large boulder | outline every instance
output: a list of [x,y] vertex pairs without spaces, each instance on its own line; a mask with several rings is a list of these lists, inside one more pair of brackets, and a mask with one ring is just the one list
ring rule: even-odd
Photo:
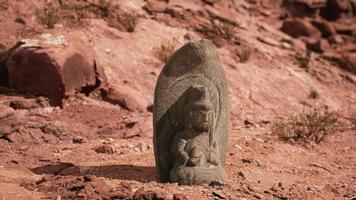
[[82,88],[96,85],[96,75],[95,62],[92,54],[89,49],[81,39],[75,36],[62,36],[56,37],[49,34],[43,34],[40,39],[34,40],[25,40],[25,44],[11,53],[6,63],[9,80],[9,87],[14,88],[20,91],[37,95],[44,95],[50,97],[51,104],[60,105],[64,97],[73,92]]
[[302,36],[310,37],[315,38],[319,38],[321,35],[320,31],[309,22],[308,20],[304,19],[296,18],[292,18],[294,19],[288,19],[284,21],[282,27],[281,26],[281,31],[291,36],[296,38]]

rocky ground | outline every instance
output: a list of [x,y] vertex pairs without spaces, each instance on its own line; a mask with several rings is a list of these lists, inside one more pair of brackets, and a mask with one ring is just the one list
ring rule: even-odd
[[[161,1],[157,0],[87,1],[82,0],[36,1],[20,1],[0,0],[0,199],[234,199],[356,199],[356,145],[355,114],[339,117],[349,121],[347,126],[326,137],[319,144],[313,143],[284,141],[271,131],[276,120],[311,109],[324,108],[344,114],[354,112],[356,103],[356,1],[330,0],[173,0]],[[228,82],[231,110],[227,167],[229,182],[223,185],[218,183],[208,186],[183,186],[157,183],[152,142],[152,108],[155,83],[166,58],[175,50],[187,42],[203,38],[210,39],[216,44]]]

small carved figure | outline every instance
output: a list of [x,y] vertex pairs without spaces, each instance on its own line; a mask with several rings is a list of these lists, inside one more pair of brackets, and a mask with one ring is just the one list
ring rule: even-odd
[[[200,183],[209,183],[213,181],[218,181],[222,182],[226,180],[226,175],[220,165],[218,159],[216,144],[212,130],[213,122],[213,115],[214,115],[211,104],[208,99],[208,90],[201,86],[194,86],[188,89],[188,96],[187,98],[188,102],[184,107],[183,126],[183,130],[176,134],[173,140],[171,152],[174,157],[175,162],[172,170],[170,174],[170,178],[172,182],[177,182],[190,185]],[[222,172],[216,176],[213,175],[204,179],[195,176],[205,173],[209,174],[210,170],[218,170]]]

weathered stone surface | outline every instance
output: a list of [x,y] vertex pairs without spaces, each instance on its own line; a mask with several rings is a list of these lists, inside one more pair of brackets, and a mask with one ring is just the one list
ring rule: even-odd
[[296,18],[298,19],[291,19],[285,20],[281,28],[282,31],[289,35],[293,37],[307,36],[308,37],[319,38],[321,35],[320,31],[309,22],[309,21]]
[[153,112],[154,134],[154,141],[156,164],[157,169],[159,173],[159,180],[162,182],[176,182],[187,185],[196,184],[208,184],[214,181],[224,182],[227,178],[224,168],[225,164],[228,135],[229,104],[227,97],[227,87],[224,73],[214,46],[209,40],[202,40],[197,42],[189,42],[177,51],[169,60],[163,69],[158,79],[155,91],[154,108]]
[[92,55],[87,46],[83,45],[79,38],[70,38],[70,44],[65,43],[63,38],[58,38],[50,36],[45,36],[41,40],[31,41],[26,41],[27,44],[17,49],[11,54],[6,63],[9,77],[9,86],[18,90],[29,93],[48,96],[53,104],[61,104],[61,99],[71,92],[77,89],[88,86],[94,86],[96,82],[95,62]]

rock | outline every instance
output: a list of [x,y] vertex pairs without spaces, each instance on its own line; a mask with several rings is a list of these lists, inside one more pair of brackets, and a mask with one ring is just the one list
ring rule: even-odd
[[322,53],[328,50],[329,48],[330,50],[330,45],[328,41],[324,39],[321,39],[317,40],[313,40],[308,42],[307,44],[307,48],[312,51],[319,53]]
[[36,101],[35,99],[19,99],[15,100],[12,100],[10,103],[10,107],[12,107],[14,109],[29,109],[33,108],[40,107],[40,106]]
[[101,145],[99,146],[94,149],[95,151],[95,152],[99,153],[108,154],[113,154],[114,152],[114,151],[113,147],[106,145]]
[[340,34],[347,35],[351,36],[356,35],[356,23],[348,22],[345,19],[345,23],[344,21],[341,21],[333,22],[332,25],[336,31],[336,32]]
[[13,110],[11,107],[5,106],[0,104],[0,120],[4,119],[15,114],[14,108]]
[[76,136],[72,138],[74,139],[73,140],[72,139],[73,143],[78,144],[82,144],[86,142],[86,139],[84,137],[80,136]]
[[355,15],[356,17],[356,0],[352,0],[350,1],[351,3],[354,17]]
[[224,72],[217,53],[216,48],[213,43],[207,40],[202,40],[195,42],[190,42],[186,44],[174,53],[162,70],[157,81],[155,90],[153,116],[154,132],[154,140],[156,164],[159,174],[159,180],[162,182],[176,182],[183,185],[204,184],[209,184],[214,181],[224,182],[228,179],[224,168],[226,160],[228,134],[229,104],[227,96],[227,87]]
[[143,98],[135,89],[125,85],[121,86],[110,87],[107,89],[102,89],[102,96],[103,100],[108,102],[119,106],[132,112],[144,112],[148,109],[145,108],[147,107],[146,103]]
[[149,105],[148,105],[146,109],[148,112],[152,113],[153,111],[153,104]]
[[272,38],[268,37],[262,37],[258,36],[257,39],[262,42],[269,45],[274,46],[280,46],[281,44],[280,42]]
[[329,38],[328,39],[329,42],[335,44],[340,44],[344,43],[344,38],[343,40],[342,36],[338,35],[334,35]]
[[305,19],[301,19],[295,18],[297,19],[288,19],[284,21],[282,27],[281,26],[281,31],[291,36],[296,38],[301,36],[305,36],[315,38],[319,38],[321,35],[320,31],[309,22],[309,21]]
[[213,196],[219,199],[227,199],[226,195],[221,191],[215,191],[211,194],[213,194]]
[[282,6],[286,8],[290,14],[294,17],[303,17],[308,16],[310,17],[315,16],[320,8],[325,7],[326,3],[327,0],[284,0],[282,4]]
[[320,31],[322,35],[320,35],[324,38],[327,38],[332,36],[336,34],[336,32],[333,27],[333,26],[328,23],[328,22],[324,20],[320,20],[316,19],[311,21],[312,25],[313,25]]
[[62,121],[51,121],[42,126],[41,129],[43,133],[55,135],[55,136],[60,137],[66,134],[66,133],[69,129],[68,124]]
[[0,11],[5,11],[9,8],[9,4],[8,1],[0,1]]
[[324,52],[322,56],[323,58],[335,63],[341,68],[345,70],[346,70],[350,71],[351,69],[349,65],[341,54],[333,51],[326,51],[328,52]]
[[321,9],[320,15],[326,19],[329,20],[335,20],[342,17],[343,15],[347,14],[351,14],[352,8],[352,4],[351,6],[350,0],[328,0],[325,8]]
[[[8,68],[6,65],[7,60],[8,60],[10,55],[18,48],[25,43],[21,42],[17,42],[14,46],[7,50],[2,52],[0,51],[0,86],[3,86],[8,87],[9,82],[8,79],[9,74],[8,73]],[[0,44],[0,50],[4,49],[6,48],[6,47]]]
[[244,179],[246,179],[246,178],[243,172],[239,171],[238,173],[237,171],[237,175]]
[[166,193],[159,191],[152,191],[154,190],[148,191],[144,191],[143,189],[139,189],[133,196],[132,199],[135,200],[166,200],[170,199]]
[[163,1],[149,1],[143,8],[150,14],[161,12],[165,12],[167,8],[167,3]]
[[21,24],[25,25],[26,23],[26,21],[21,17],[17,17],[15,20],[15,22]]
[[343,56],[343,57],[345,61],[348,65],[348,67],[349,65],[348,70],[351,72],[355,74],[356,74],[356,53],[348,53]]
[[74,91],[86,87],[96,85],[96,77],[95,62],[92,54],[89,49],[81,39],[77,37],[68,37],[70,44],[69,46],[63,36],[55,37],[50,35],[43,35],[41,39],[37,40],[25,40],[26,44],[16,49],[9,57],[6,63],[9,77],[9,86],[23,92],[27,92],[37,95],[49,96],[52,105],[61,105],[63,98]]
[[177,193],[173,195],[173,200],[188,200],[188,198],[186,197],[187,196],[181,193]]
[[220,0],[202,0],[206,3],[212,5],[216,3],[220,2]]

